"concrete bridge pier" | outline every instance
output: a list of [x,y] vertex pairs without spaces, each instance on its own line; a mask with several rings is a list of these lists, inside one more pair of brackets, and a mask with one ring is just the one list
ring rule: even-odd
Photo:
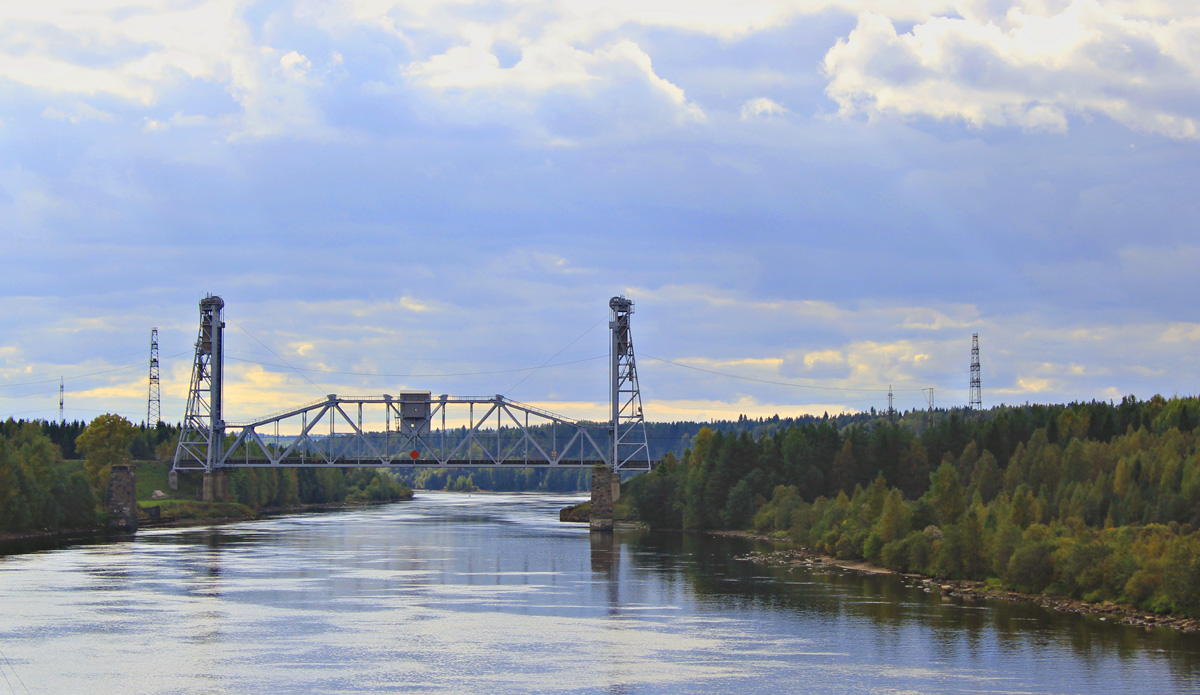
[[111,466],[107,499],[108,525],[110,529],[132,532],[136,531],[138,526],[138,508],[136,497],[135,473],[132,465],[115,464]]
[[619,491],[615,486],[619,485],[619,478],[609,467],[602,465],[593,467],[591,487],[591,498],[590,531],[612,532],[613,528],[613,514],[614,488]]
[[203,477],[202,490],[202,501],[207,502],[226,502],[230,501],[228,482],[228,470],[217,470],[210,472],[205,472]]

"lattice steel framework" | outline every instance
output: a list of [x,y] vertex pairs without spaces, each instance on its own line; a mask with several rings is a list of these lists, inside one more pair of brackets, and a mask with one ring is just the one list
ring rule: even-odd
[[497,395],[493,397],[432,396],[429,391],[404,391],[396,395],[342,397],[332,393],[322,399],[248,422],[223,422],[221,416],[222,299],[208,296],[201,303],[201,322],[186,414],[173,469],[210,471],[226,467],[370,467],[581,466],[604,465],[621,470],[645,470],[651,466],[629,330],[632,301],[613,298],[613,360],[614,421],[608,425],[575,420]]
[[971,367],[969,402],[969,408],[979,410],[982,408],[981,401],[981,376],[978,335],[976,332],[972,338]]
[[184,419],[173,465],[174,469],[199,467],[209,471],[221,465],[224,455],[224,441],[225,427],[222,420],[223,314],[224,301],[219,297],[208,295],[200,301],[200,325],[195,347],[195,355]]
[[[176,469],[210,469],[218,467],[383,467],[574,466],[607,465],[603,444],[605,435],[601,425],[576,421],[499,396],[487,397],[431,396],[430,392],[408,391],[395,395],[341,397],[332,393],[326,398],[253,421],[224,423],[228,441],[209,466],[198,456],[176,460]],[[383,431],[368,431],[363,422],[383,422]],[[280,431],[299,433],[280,435]]]
[[634,351],[630,330],[630,318],[633,312],[633,301],[619,295],[610,299],[611,359],[610,371],[611,393],[611,455],[612,467],[618,471],[636,467],[650,468],[648,440],[644,419]]
[[148,396],[147,425],[152,427],[157,425],[161,420],[160,381],[158,337],[158,331],[155,326],[151,333],[149,373],[149,389]]

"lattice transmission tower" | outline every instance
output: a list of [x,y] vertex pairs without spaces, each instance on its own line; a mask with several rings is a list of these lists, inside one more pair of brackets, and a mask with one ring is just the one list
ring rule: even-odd
[[618,471],[635,460],[645,460],[647,469],[650,465],[648,439],[644,420],[633,346],[630,331],[630,317],[633,312],[633,302],[625,297],[613,297],[610,301],[611,316],[610,327],[612,335],[610,375],[611,381],[612,468]]
[[151,333],[149,374],[149,385],[147,419],[147,426],[155,427],[161,420],[160,381],[158,335],[157,327],[153,327]]
[[980,376],[981,372],[980,365],[978,334],[974,333],[972,339],[971,368],[969,403],[969,409],[978,410],[982,409],[981,400],[981,381]]
[[60,425],[65,424],[64,403],[64,381],[62,377],[60,377],[59,404]]

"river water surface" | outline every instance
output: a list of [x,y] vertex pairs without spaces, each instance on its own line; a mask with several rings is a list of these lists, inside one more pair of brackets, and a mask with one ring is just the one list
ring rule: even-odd
[[908,587],[901,578],[838,571],[764,568],[735,558],[758,546],[748,541],[689,534],[590,534],[585,527],[558,523],[557,510],[578,498],[529,494],[462,494],[421,492],[415,501],[331,513],[291,516],[223,526],[144,530],[131,540],[76,544],[0,558],[0,694],[139,693],[1027,693],[1200,693],[1200,638],[1161,630],[1148,631],[1006,602],[966,602]]

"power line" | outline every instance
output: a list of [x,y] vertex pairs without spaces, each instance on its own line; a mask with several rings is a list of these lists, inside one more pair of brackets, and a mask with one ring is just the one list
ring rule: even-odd
[[530,371],[515,384],[503,393],[509,394],[536,372],[548,365],[550,361],[554,359],[564,352],[590,332],[604,320],[603,317],[584,331],[539,366]]
[[[144,362],[138,362],[119,367],[88,373],[71,376],[59,377],[47,379],[23,382],[0,384],[0,388],[42,384],[63,380],[73,380],[123,371],[137,367],[143,366]],[[168,359],[180,356],[188,353],[184,352],[180,352],[166,357]]]
[[320,392],[323,389],[315,383],[299,370],[295,368],[268,346],[248,331],[241,326],[237,322],[230,319],[230,321],[243,332],[254,340],[267,350],[278,359],[303,378]]

